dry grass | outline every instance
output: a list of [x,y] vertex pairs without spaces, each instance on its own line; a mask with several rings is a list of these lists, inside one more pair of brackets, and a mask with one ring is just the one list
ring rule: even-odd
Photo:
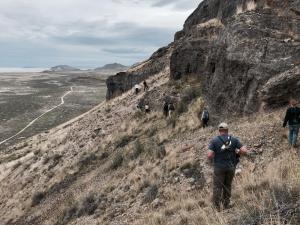
[[203,191],[197,194],[188,195],[185,193],[178,193],[170,187],[169,190],[165,189],[165,195],[169,200],[165,207],[159,213],[156,211],[147,215],[140,221],[135,224],[152,225],[162,224],[167,225],[176,224],[180,225],[184,224],[203,225],[225,225],[244,224],[250,225],[254,224],[267,225],[283,225],[285,224],[296,225],[300,223],[299,201],[300,197],[300,162],[298,156],[291,154],[282,154],[279,160],[276,160],[267,167],[265,171],[261,171],[259,175],[248,172],[243,172],[243,175],[236,179],[233,197],[235,204],[234,208],[228,211],[218,213],[212,206],[210,202],[210,196]]

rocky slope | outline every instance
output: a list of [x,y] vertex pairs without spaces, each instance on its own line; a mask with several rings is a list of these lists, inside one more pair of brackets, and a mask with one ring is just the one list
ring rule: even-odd
[[[149,92],[136,95],[130,92],[103,104],[78,118],[52,130],[48,133],[41,134],[14,147],[8,149],[0,154],[0,200],[0,219],[2,224],[12,225],[95,224],[125,225],[138,224],[148,225],[165,224],[229,225],[238,224],[270,224],[275,218],[280,225],[288,221],[295,225],[300,223],[299,200],[300,195],[299,156],[291,149],[287,148],[287,141],[285,133],[280,127],[283,110],[254,115],[229,121],[232,133],[237,136],[257,154],[251,159],[243,159],[235,182],[234,197],[236,207],[222,213],[215,212],[210,203],[211,187],[211,168],[206,163],[205,157],[207,143],[216,133],[215,128],[201,129],[198,114],[203,105],[203,98],[194,93],[193,83],[186,84],[169,81],[168,74],[160,74],[147,80],[151,87]],[[137,102],[144,99],[155,101],[162,101],[167,90],[182,97],[190,96],[189,101],[180,101],[188,106],[187,110],[176,111],[176,117],[166,120],[160,111],[153,110],[148,116],[135,109]]]
[[[283,105],[292,92],[285,89],[291,85],[296,89],[292,94],[299,95],[299,67],[296,62],[298,55],[298,1],[222,1],[212,0],[202,2],[199,7],[188,19],[182,31],[176,34],[175,42],[166,48],[161,49],[145,62],[107,80],[109,100],[83,115],[46,133],[38,135],[0,153],[0,224],[17,225],[107,224],[112,225],[183,225],[187,224],[202,225],[281,225],[285,224],[298,225],[300,221],[300,170],[299,149],[287,148],[287,136],[281,125],[284,109],[271,107]],[[205,105],[210,106],[213,118],[212,125],[226,119],[219,114],[259,111],[253,114],[240,117],[229,116],[226,120],[230,125],[230,132],[239,137],[254,153],[253,157],[242,159],[234,185],[233,199],[235,203],[234,208],[219,213],[215,211],[210,202],[212,178],[212,170],[205,160],[208,141],[217,133],[214,126],[204,130],[200,128],[199,114]],[[176,103],[176,110],[171,118],[167,119],[162,115],[161,105],[167,97]],[[134,84],[146,79],[151,89],[137,95],[128,91]],[[152,111],[148,115],[135,109],[139,102],[148,102]],[[290,39],[285,41],[288,29],[296,31]],[[285,10],[278,11],[283,5]],[[263,36],[269,41],[264,42]]]

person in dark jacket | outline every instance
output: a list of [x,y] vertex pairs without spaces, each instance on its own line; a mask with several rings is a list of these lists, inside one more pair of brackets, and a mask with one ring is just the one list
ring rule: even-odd
[[296,106],[297,103],[293,98],[290,102],[288,109],[287,109],[283,124],[283,127],[286,127],[287,123],[289,127],[289,143],[292,147],[296,147],[297,146],[297,142],[300,125],[300,108]]
[[201,118],[202,126],[203,128],[208,127],[209,117],[209,113],[207,109],[208,108],[204,108],[203,112],[202,113]]
[[148,84],[147,84],[146,80],[143,81],[144,91],[147,91],[149,88]]
[[163,113],[165,117],[168,117],[169,107],[169,105],[167,101],[165,101],[163,107]]
[[214,167],[213,188],[213,203],[217,210],[220,210],[222,206],[226,209],[230,207],[230,203],[232,183],[233,179],[235,175],[235,170],[237,165],[239,161],[239,156],[244,154],[248,154],[247,148],[241,144],[239,140],[228,133],[228,125],[225,123],[221,123],[218,128],[219,128],[219,136],[215,137],[210,143],[207,157],[210,163],[213,163]]

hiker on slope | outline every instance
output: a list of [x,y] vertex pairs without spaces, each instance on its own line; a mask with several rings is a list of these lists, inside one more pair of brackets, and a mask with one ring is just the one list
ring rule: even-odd
[[209,113],[207,109],[205,107],[202,113],[201,118],[202,126],[203,128],[208,127],[209,117]]
[[175,107],[173,103],[171,102],[168,106],[168,115],[170,118],[175,110]]
[[289,143],[292,147],[296,148],[297,146],[297,142],[300,125],[300,108],[296,106],[297,104],[296,100],[292,99],[290,102],[288,109],[287,109],[283,124],[283,127],[286,127],[287,123],[289,126]]
[[144,89],[145,93],[149,88],[148,84],[147,83],[145,79],[143,82]]
[[163,113],[166,118],[168,117],[169,107],[169,105],[167,101],[165,101],[163,107]]
[[242,155],[247,154],[248,152],[247,148],[241,144],[239,140],[228,133],[228,125],[225,123],[221,123],[218,128],[219,130],[219,136],[215,137],[210,143],[208,153],[208,159],[211,164],[212,162],[214,167],[213,188],[213,203],[217,210],[220,210],[222,206],[226,209],[230,207],[230,203],[232,183],[233,179],[235,175],[235,170],[237,165],[239,161],[239,156]]
[[134,86],[134,91],[136,95],[140,92],[141,86],[137,84],[135,85]]

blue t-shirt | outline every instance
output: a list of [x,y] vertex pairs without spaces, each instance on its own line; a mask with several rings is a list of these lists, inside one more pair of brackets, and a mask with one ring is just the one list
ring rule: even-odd
[[[238,161],[238,159],[237,155],[235,151],[243,146],[238,139],[228,135],[222,135],[216,137],[210,142],[209,149],[215,153],[214,160],[214,166],[218,168],[235,168]],[[224,143],[226,143],[227,142],[230,143],[226,149]]]

